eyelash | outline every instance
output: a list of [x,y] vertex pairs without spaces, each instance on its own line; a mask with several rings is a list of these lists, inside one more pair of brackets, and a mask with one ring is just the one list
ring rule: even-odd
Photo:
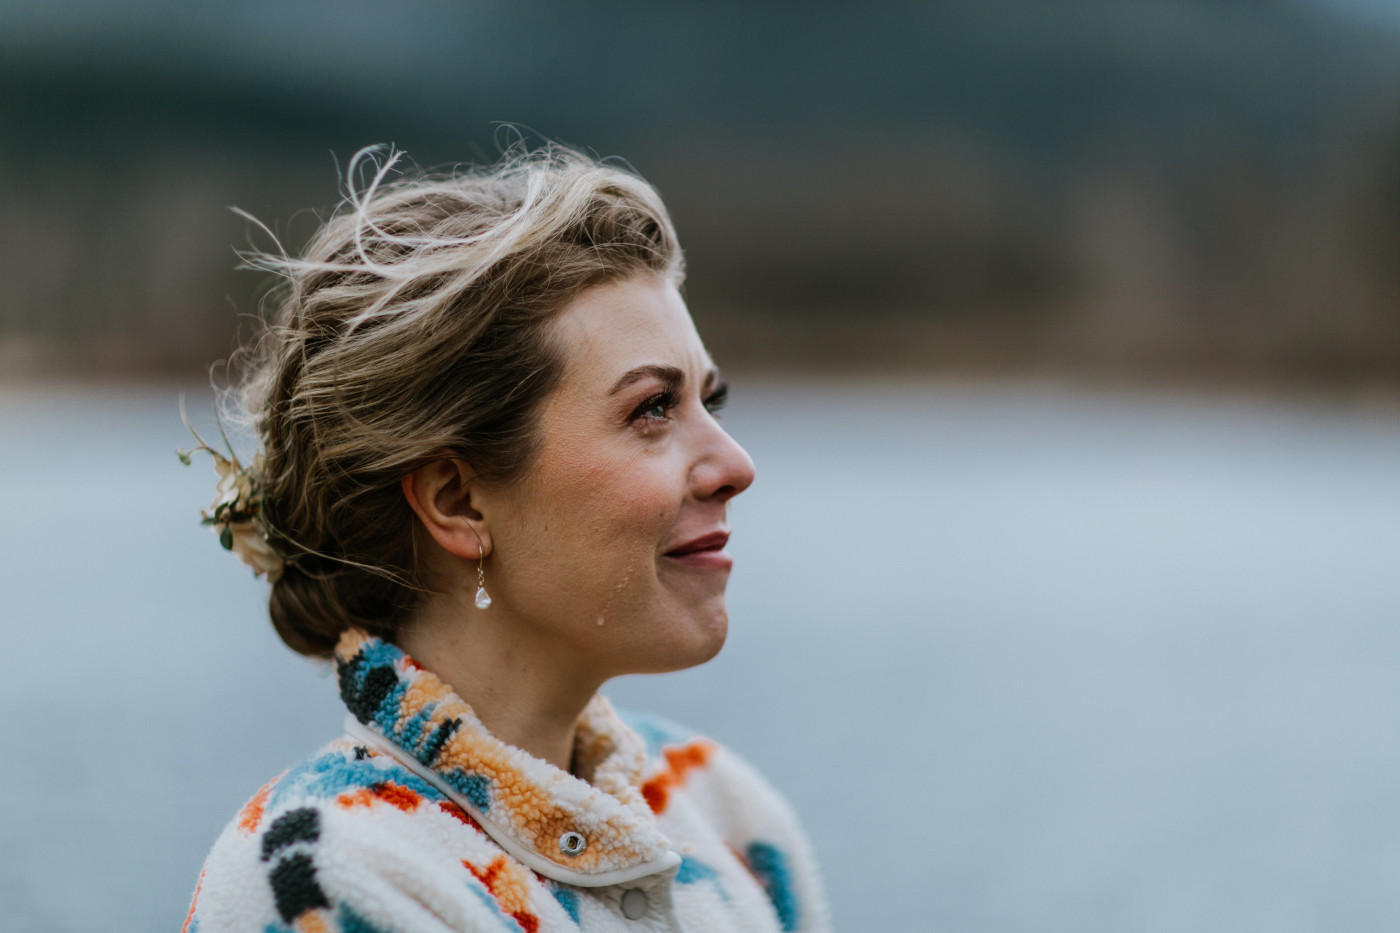
[[728,383],[720,382],[714,388],[708,398],[704,400],[705,408],[714,416],[718,416],[727,403],[729,391]]
[[[661,392],[656,393],[642,401],[632,414],[631,421],[644,420],[656,421],[667,420],[670,412],[678,405],[680,400],[678,390],[668,389]],[[717,417],[727,402],[728,398],[728,383],[719,383],[704,401],[704,406],[709,413]],[[662,409],[663,415],[648,417],[648,413],[657,408]]]

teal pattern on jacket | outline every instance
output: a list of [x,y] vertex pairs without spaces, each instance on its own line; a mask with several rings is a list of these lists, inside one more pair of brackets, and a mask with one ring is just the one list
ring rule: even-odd
[[337,680],[351,717],[343,737],[264,786],[223,831],[206,861],[184,929],[188,933],[444,933],[639,930],[812,933],[828,930],[826,909],[810,847],[788,805],[751,767],[716,743],[655,717],[619,713],[597,696],[580,717],[573,775],[492,738],[468,706],[434,676],[392,645],[352,630],[336,649]]

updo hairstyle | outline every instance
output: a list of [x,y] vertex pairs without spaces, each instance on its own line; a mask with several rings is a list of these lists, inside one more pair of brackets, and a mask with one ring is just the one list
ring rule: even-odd
[[439,458],[461,458],[487,483],[509,483],[526,469],[539,445],[536,422],[544,400],[560,379],[564,359],[551,337],[553,316],[587,288],[649,271],[679,284],[683,262],[670,219],[655,189],[635,175],[565,148],[552,147],[534,152],[513,151],[495,166],[386,181],[398,158],[393,152],[376,165],[374,149],[359,153],[346,170],[349,180],[367,166],[372,179],[361,188],[349,181],[347,198],[297,258],[282,253],[253,255],[249,264],[281,278],[268,299],[274,312],[250,352],[244,377],[225,400],[225,408],[254,429],[263,444],[262,507],[273,545],[287,563],[270,590],[270,615],[277,632],[292,649],[309,656],[329,656],[342,632],[355,626],[393,642],[401,626],[431,592],[422,572],[414,514],[401,494],[401,477]]

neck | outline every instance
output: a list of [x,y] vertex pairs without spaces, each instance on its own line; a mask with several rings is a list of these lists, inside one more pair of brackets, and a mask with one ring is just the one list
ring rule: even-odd
[[580,678],[568,659],[552,657],[543,639],[531,638],[527,627],[512,623],[498,608],[479,610],[469,604],[470,595],[451,592],[432,599],[405,628],[399,639],[399,647],[437,676],[470,706],[487,730],[498,740],[519,748],[564,770],[570,771],[578,717],[601,684]]

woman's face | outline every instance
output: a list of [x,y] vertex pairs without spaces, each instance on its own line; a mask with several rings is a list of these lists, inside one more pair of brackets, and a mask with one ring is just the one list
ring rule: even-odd
[[599,677],[679,669],[706,661],[719,651],[727,632],[726,586],[732,561],[724,546],[728,538],[727,503],[754,480],[754,463],[714,418],[725,392],[676,287],[649,273],[599,286],[582,293],[556,320],[554,335],[565,353],[563,380],[545,403],[540,424],[542,443],[536,461],[520,482],[491,496],[487,585],[498,606],[536,649],[560,651],[583,672]]

